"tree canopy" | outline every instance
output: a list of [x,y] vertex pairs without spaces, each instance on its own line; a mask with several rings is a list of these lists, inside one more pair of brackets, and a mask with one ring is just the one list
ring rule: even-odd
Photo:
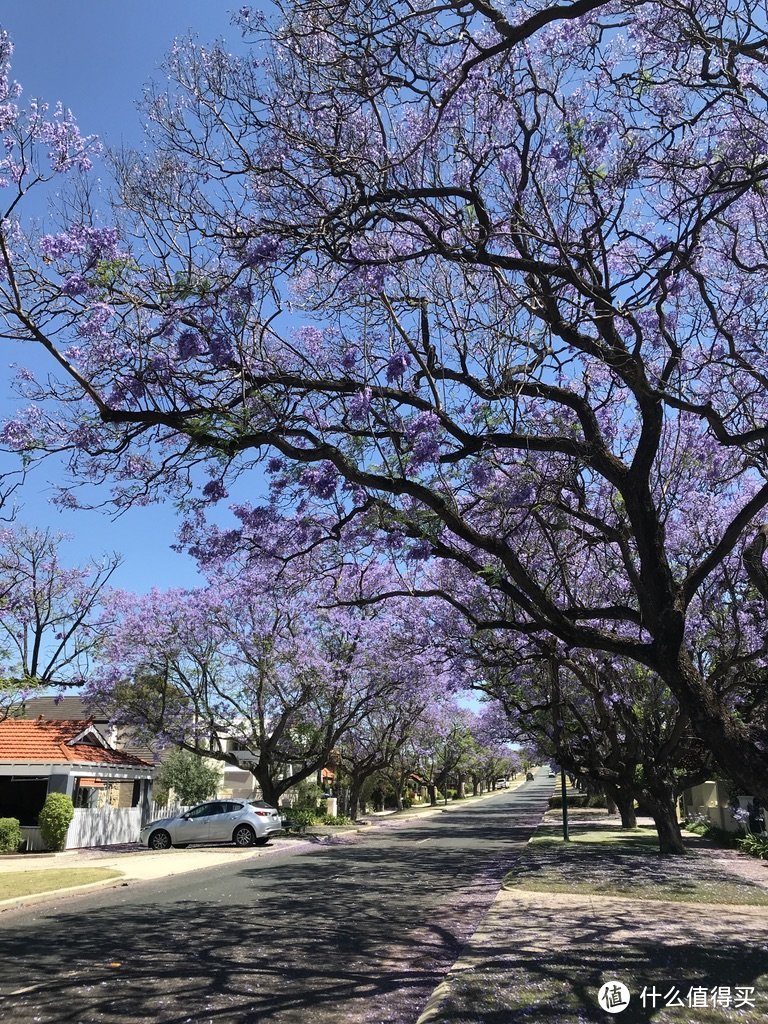
[[[147,91],[148,148],[113,158],[117,198],[111,222],[100,220],[82,188],[57,233],[29,237],[18,219],[29,187],[88,162],[88,149],[69,116],[22,109],[8,77],[3,81],[6,205],[0,235],[2,334],[44,347],[59,366],[56,382],[22,380],[31,405],[4,429],[5,442],[20,452],[68,450],[78,480],[113,480],[118,505],[166,494],[188,497],[203,464],[208,471],[195,508],[224,499],[229,479],[264,465],[276,499],[340,524],[359,517],[400,559],[434,556],[454,562],[502,602],[504,629],[634,661],[662,679],[722,766],[749,791],[768,798],[768,735],[763,718],[748,720],[718,682],[746,661],[757,686],[765,685],[764,611],[741,563],[743,545],[759,533],[766,504],[768,254],[764,237],[768,172],[765,4],[703,2],[524,4],[295,1],[272,24],[247,7],[236,18],[252,47],[244,55],[182,39],[167,57],[168,86]],[[745,646],[728,666],[697,657],[709,616],[736,614]],[[762,548],[751,559],[759,583]]]

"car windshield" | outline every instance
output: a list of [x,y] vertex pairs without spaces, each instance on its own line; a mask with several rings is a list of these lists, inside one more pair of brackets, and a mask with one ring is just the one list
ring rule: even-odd
[[252,800],[247,802],[253,806],[263,808],[274,809],[272,805],[267,802],[263,800]]

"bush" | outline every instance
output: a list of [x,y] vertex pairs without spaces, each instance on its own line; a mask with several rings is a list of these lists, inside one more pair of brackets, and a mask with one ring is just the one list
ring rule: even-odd
[[316,813],[319,805],[324,795],[323,790],[315,783],[304,780],[295,787],[295,809]]
[[314,811],[296,808],[293,808],[285,811],[286,827],[289,831],[303,832],[316,821],[316,815]]
[[333,815],[325,814],[320,819],[320,824],[327,825],[343,825],[352,824],[352,819],[344,815]]
[[23,836],[21,832],[19,820],[15,818],[0,818],[0,853],[15,853],[18,849],[23,840]]
[[740,845],[740,840],[737,835],[714,825],[706,819],[700,818],[698,820],[690,821],[686,821],[685,826],[686,830],[710,840],[720,846],[727,848],[732,848]]
[[43,842],[50,851],[58,851],[64,849],[68,828],[74,816],[74,807],[70,797],[60,793],[49,793],[39,816],[39,824]]
[[768,860],[768,836],[761,835],[748,834],[737,839],[736,844],[740,849],[749,854],[764,860]]
[[167,802],[169,791],[173,789],[179,802],[184,805],[196,804],[216,795],[221,779],[221,772],[219,768],[210,764],[197,755],[183,749],[174,749],[167,754],[159,768],[154,786],[158,804]]
[[[575,794],[569,794],[567,798],[567,803],[569,808],[584,808],[589,806],[589,797],[583,793],[577,793]],[[562,799],[561,795],[554,795],[549,798],[549,809],[562,809]]]

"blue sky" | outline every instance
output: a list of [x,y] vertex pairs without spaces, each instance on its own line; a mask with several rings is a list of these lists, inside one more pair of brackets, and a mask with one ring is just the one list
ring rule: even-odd
[[[243,45],[238,32],[229,24],[229,12],[238,6],[209,0],[130,0],[129,4],[108,0],[4,0],[0,6],[0,24],[9,34],[14,44],[13,77],[23,86],[25,98],[35,97],[53,103],[59,100],[73,111],[84,134],[97,134],[108,146],[140,145],[142,117],[135,106],[146,82],[163,77],[159,66],[173,39],[193,31],[204,41],[224,37],[233,50]],[[120,586],[140,592],[158,586],[188,586],[198,581],[192,561],[170,550],[177,522],[172,508],[155,507],[132,510],[116,520],[97,512],[61,512],[50,505],[50,483],[61,470],[51,463],[36,468],[16,497],[20,524],[47,527],[72,535],[63,548],[72,565],[108,551],[119,551],[126,560],[114,582]],[[19,404],[10,387],[13,363],[41,365],[39,360],[9,346],[0,357],[0,417],[6,419]],[[252,496],[239,489],[238,500],[259,498],[260,483],[255,480]]]

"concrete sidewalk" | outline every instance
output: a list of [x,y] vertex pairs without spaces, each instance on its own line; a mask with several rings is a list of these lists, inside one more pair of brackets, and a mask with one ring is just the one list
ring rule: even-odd
[[[768,1018],[768,906],[644,899],[564,891],[534,891],[524,888],[502,888],[451,970],[432,995],[417,1024],[527,1024],[532,1021],[554,1024],[602,1024],[611,1017],[597,1002],[601,987],[619,982],[629,990],[629,1002],[616,1018],[623,1024],[682,1022],[693,1024],[763,1024]],[[768,892],[768,864],[734,851],[702,845],[684,863],[692,878],[716,875],[725,883],[741,882]]]
[[[679,1021],[694,1024],[736,1021],[746,1024],[763,1024],[768,1018],[768,957],[768,918],[765,907],[728,906],[636,901],[617,898],[502,890],[444,982],[436,989],[416,1024],[513,1024],[541,1020],[561,1024],[600,1024],[609,1018],[596,999],[602,985],[614,982],[625,984],[631,993],[629,1005],[619,1018],[622,1023]],[[755,1005],[713,1007],[714,989],[720,988],[734,1000],[740,987],[750,988]],[[665,1008],[673,987],[684,1005]]]

